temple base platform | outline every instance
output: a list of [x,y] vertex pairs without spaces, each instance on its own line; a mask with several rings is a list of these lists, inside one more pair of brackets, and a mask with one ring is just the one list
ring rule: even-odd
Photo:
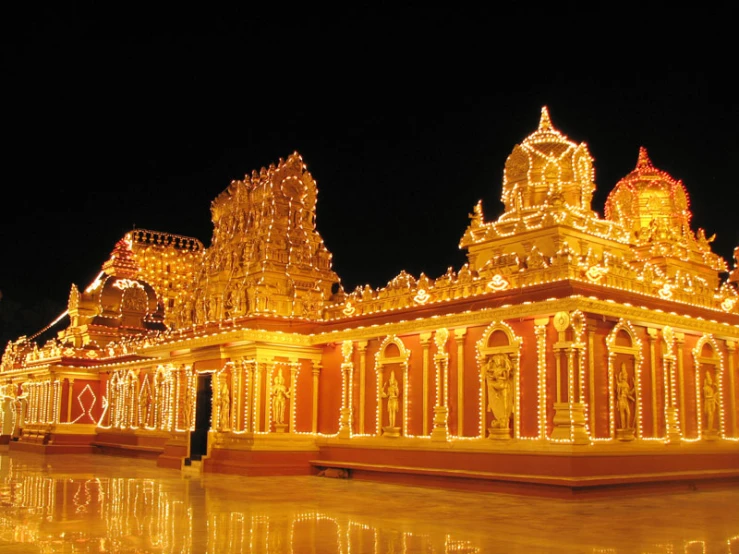
[[[352,444],[340,444],[332,438],[321,445],[318,455],[310,461],[313,474],[330,470],[342,470],[349,478],[401,484],[475,491],[559,498],[569,498],[690,491],[739,485],[739,445],[695,444],[626,446],[622,443],[584,446],[541,443],[533,441],[510,441],[504,448],[489,440],[456,442],[446,449],[430,448],[414,439],[387,440],[369,438],[352,440]],[[385,442],[385,447],[377,448],[377,442]]]
[[164,451],[166,442],[170,439],[171,434],[167,433],[146,431],[131,431],[108,430],[99,431],[92,445],[96,453],[136,458],[157,459]]
[[30,452],[42,454],[61,454],[90,453],[94,450],[91,444],[95,437],[95,426],[83,424],[53,424],[49,425],[29,425],[25,426],[17,440],[9,440],[9,449],[15,451]]
[[304,437],[288,433],[270,434],[211,434],[208,455],[203,458],[203,472],[208,472],[257,476],[312,475],[311,460],[316,458],[318,449],[312,436]]

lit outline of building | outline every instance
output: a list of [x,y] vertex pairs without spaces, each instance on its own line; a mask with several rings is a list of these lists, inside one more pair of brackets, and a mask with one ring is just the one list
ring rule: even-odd
[[[711,250],[711,239],[690,227],[689,197],[683,184],[655,167],[642,147],[635,168],[609,194],[603,219],[590,208],[595,185],[593,163],[586,145],[573,143],[553,126],[545,107],[537,129],[513,149],[505,165],[502,196],[504,211],[497,220],[486,220],[480,201],[460,242],[469,262],[436,278],[402,272],[383,288],[344,291],[316,225],[317,186],[298,153],[234,182],[212,202],[213,238],[207,250],[197,239],[135,229],[117,244],[97,279],[81,293],[74,285],[69,298],[69,326],[41,348],[25,336],[7,346],[3,359],[3,435],[13,448],[51,453],[89,451],[155,457],[159,466],[178,468],[202,456],[204,471],[264,475],[327,472],[361,478],[564,496],[630,490],[646,483],[654,489],[739,480],[739,438],[736,377],[739,312],[736,267],[722,283],[728,264]],[[286,376],[286,419],[280,424],[273,401],[279,375]],[[207,450],[195,452],[191,434],[207,432]]]

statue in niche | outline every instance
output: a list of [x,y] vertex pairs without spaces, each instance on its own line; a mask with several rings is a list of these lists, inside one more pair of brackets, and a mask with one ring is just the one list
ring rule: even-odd
[[205,300],[201,298],[201,299],[196,300],[195,305],[195,313],[194,324],[201,324],[205,322]]
[[184,396],[183,403],[183,428],[186,430],[190,430],[192,422],[192,392],[190,387],[186,380]]
[[285,380],[282,371],[278,371],[275,376],[272,387],[272,404],[273,416],[277,425],[285,425],[285,415],[287,400],[290,396],[290,389],[285,384]]
[[487,361],[483,367],[487,388],[487,411],[493,414],[491,429],[509,429],[510,419],[513,412],[513,395],[512,364],[507,354],[494,354]]
[[535,246],[533,246],[529,254],[526,259],[526,263],[527,269],[540,269],[548,267],[548,264],[546,259],[542,252]]
[[628,373],[626,369],[626,364],[622,362],[620,371],[617,378],[616,391],[617,401],[617,405],[619,416],[620,429],[633,429],[631,418],[631,403],[636,401],[634,396],[635,390],[629,381]]
[[729,275],[728,282],[733,283],[739,283],[739,245],[733,251],[734,264],[734,268]]
[[399,384],[395,376],[395,371],[391,370],[389,380],[386,382],[380,397],[387,399],[388,426],[386,430],[394,430],[398,428],[396,423],[398,409],[399,407],[399,397],[400,391]]
[[152,424],[151,420],[153,413],[153,399],[150,388],[147,383],[144,389],[144,396],[142,404],[142,424],[144,427],[148,427]]
[[704,405],[703,407],[706,418],[706,431],[710,434],[717,432],[714,428],[715,416],[717,405],[717,389],[710,372],[706,371],[703,384],[703,393],[704,397],[703,401]]
[[465,263],[460,269],[457,276],[457,280],[459,284],[465,285],[471,283],[473,278],[472,273],[469,267],[469,264]]
[[483,222],[483,218],[482,201],[478,200],[474,207],[472,214],[468,214],[468,216],[471,221],[471,226],[477,228],[482,226]]
[[699,249],[703,252],[710,252],[711,248],[710,243],[714,241],[716,237],[716,234],[714,234],[710,237],[706,238],[705,231],[703,228],[699,228],[697,232],[696,237]]
[[361,297],[363,301],[370,301],[374,299],[374,292],[370,285],[369,284],[365,284],[365,285],[361,292]]
[[226,377],[222,376],[220,395],[220,411],[219,415],[220,429],[224,431],[230,430],[230,391],[228,381]]

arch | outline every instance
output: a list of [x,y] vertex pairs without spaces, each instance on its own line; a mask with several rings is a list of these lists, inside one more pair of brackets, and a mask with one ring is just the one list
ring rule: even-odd
[[[397,436],[401,433],[404,437],[407,433],[408,405],[407,400],[410,396],[408,373],[410,353],[402,341],[395,335],[388,335],[380,345],[375,356],[375,365],[377,389],[376,394],[377,403],[376,416],[376,429],[378,435]],[[385,366],[391,364],[400,364],[402,376],[402,382],[398,384],[397,395],[388,398],[388,425],[383,428],[382,423],[382,395],[388,396],[387,391],[383,391],[390,382],[390,377],[394,376],[394,371],[391,371],[391,375],[385,378]],[[400,413],[402,418],[400,427],[391,424],[390,415],[392,408],[391,400],[396,400],[396,411]]]
[[[510,417],[514,420],[513,434],[517,439],[520,435],[520,419],[517,415],[520,409],[520,351],[522,339],[516,336],[512,328],[506,322],[496,321],[489,324],[476,344],[478,368],[480,378],[479,437],[484,439],[486,427],[490,438],[511,438]],[[491,412],[490,425],[487,424],[487,412]]]
[[0,435],[14,436],[15,431],[18,421],[18,413],[16,409],[16,398],[13,384],[8,384],[0,388]]
[[671,327],[666,326],[662,329],[661,336],[662,357],[661,361],[662,367],[662,373],[665,378],[664,395],[666,440],[669,442],[678,442],[681,435],[681,429],[680,420],[678,416],[678,387],[684,387],[684,384],[678,379],[677,372],[677,350],[675,333]]
[[158,365],[154,377],[154,412],[153,417],[154,427],[159,430],[169,431],[173,429],[174,407],[174,386],[173,371],[176,369],[170,365]]
[[234,397],[232,393],[232,374],[231,370],[233,363],[228,361],[223,367],[215,372],[215,378],[212,385],[216,393],[214,399],[217,408],[215,412],[214,423],[213,428],[223,432],[230,432],[233,428],[234,411],[233,407]]
[[[640,383],[643,359],[642,344],[631,322],[621,318],[614,327],[606,338],[606,343],[608,354],[608,386],[609,409],[609,433],[612,438],[618,438],[622,440],[632,440],[636,431],[641,438],[641,388]],[[617,405],[615,372],[614,367],[620,359],[620,368],[626,369],[634,394],[634,401],[635,407],[632,421],[620,425],[621,433],[616,433],[618,409]],[[632,373],[628,374],[627,360],[632,364]]]
[[121,371],[114,371],[109,379],[107,388],[108,396],[107,406],[108,414],[108,428],[121,427],[121,417],[122,411],[121,400],[123,385],[123,377]]
[[140,385],[137,397],[138,408],[137,413],[139,427],[147,429],[153,428],[153,393],[148,371],[146,372]]
[[123,396],[122,394],[124,414],[123,421],[126,427],[132,428],[136,428],[138,424],[138,387],[139,385],[137,371],[130,369],[125,374],[124,379]]
[[725,438],[725,420],[722,400],[723,396],[723,384],[724,364],[723,355],[713,335],[703,335],[698,340],[692,351],[694,361],[695,373],[696,414],[698,433],[699,438],[711,440],[718,437]]

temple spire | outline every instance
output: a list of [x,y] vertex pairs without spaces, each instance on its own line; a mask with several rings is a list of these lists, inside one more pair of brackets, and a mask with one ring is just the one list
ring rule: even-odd
[[124,238],[117,242],[109,259],[103,264],[102,268],[105,273],[111,276],[124,278],[135,279],[139,269],[134,258],[129,241]]
[[552,126],[549,115],[547,107],[543,106],[541,111],[541,115],[538,130],[541,131],[548,131],[552,130]]
[[645,147],[641,146],[639,150],[638,160],[637,164],[637,168],[652,168],[653,166]]

